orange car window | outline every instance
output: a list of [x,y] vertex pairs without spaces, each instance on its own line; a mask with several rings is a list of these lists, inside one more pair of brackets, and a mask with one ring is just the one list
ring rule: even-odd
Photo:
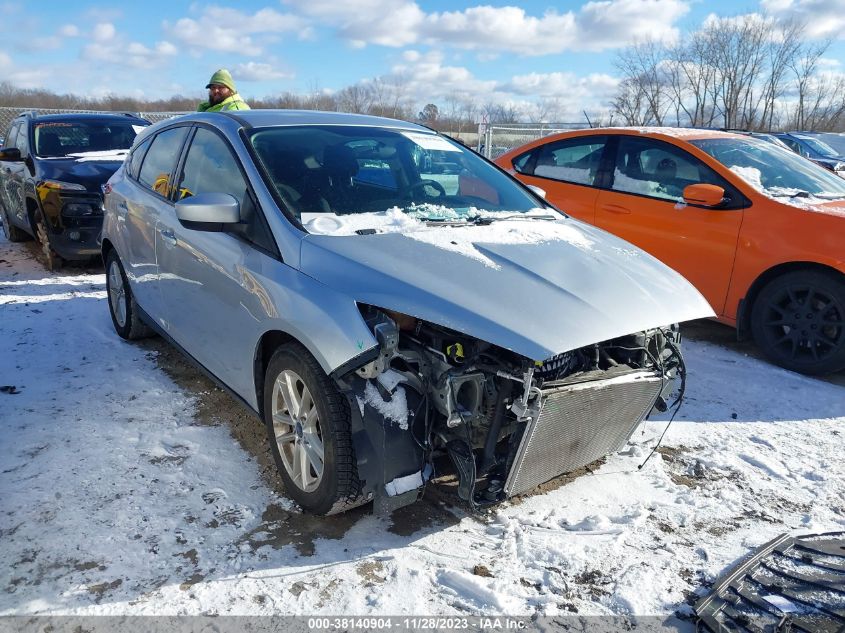
[[579,184],[593,185],[597,174],[607,141],[607,136],[593,136],[570,139],[549,143],[536,149],[536,161],[526,161],[524,171],[538,177]]
[[644,138],[621,137],[619,144],[613,176],[613,190],[675,201],[682,201],[684,188],[689,185],[701,183],[712,184],[727,188],[727,183],[707,166],[696,158],[671,144]]

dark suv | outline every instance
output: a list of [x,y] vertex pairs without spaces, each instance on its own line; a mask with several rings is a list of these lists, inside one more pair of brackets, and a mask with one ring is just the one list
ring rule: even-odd
[[40,241],[50,270],[60,268],[64,260],[85,259],[99,254],[98,237],[102,227],[103,201],[101,187],[122,163],[138,132],[150,122],[135,115],[119,113],[39,115],[25,112],[13,120],[5,135],[5,144],[0,150],[0,217],[9,241],[23,241],[31,236]]

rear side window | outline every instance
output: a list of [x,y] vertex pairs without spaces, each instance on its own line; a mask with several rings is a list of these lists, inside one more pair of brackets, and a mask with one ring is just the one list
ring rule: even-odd
[[601,160],[607,141],[607,137],[601,136],[580,137],[549,143],[541,147],[533,171],[533,176],[584,185],[593,185],[600,166]]
[[164,197],[169,197],[172,190],[171,179],[182,146],[188,131],[188,127],[177,127],[162,132],[155,136],[149,149],[144,157],[138,180],[144,186]]
[[150,145],[151,140],[147,139],[135,148],[132,152],[127,162],[127,166],[126,171],[131,178],[137,180],[139,176],[140,169],[144,156]]

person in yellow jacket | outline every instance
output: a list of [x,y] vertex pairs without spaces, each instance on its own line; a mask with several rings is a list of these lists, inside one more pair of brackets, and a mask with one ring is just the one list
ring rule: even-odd
[[199,104],[197,108],[197,112],[211,112],[241,110],[250,110],[249,106],[241,97],[238,93],[235,84],[229,71],[225,69],[219,69],[213,74],[206,87],[208,90],[208,100]]

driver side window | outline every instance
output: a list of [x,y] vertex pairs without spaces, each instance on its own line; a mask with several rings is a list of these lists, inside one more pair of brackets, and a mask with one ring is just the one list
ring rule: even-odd
[[215,133],[203,128],[198,128],[192,141],[186,157],[176,199],[184,199],[202,193],[225,193],[234,197],[239,203],[241,223],[233,232],[264,249],[271,252],[275,250],[269,231],[251,196],[247,182],[241,171],[237,160],[224,140]]
[[644,138],[620,137],[613,177],[613,190],[679,202],[683,202],[683,191],[688,185],[701,183],[717,185],[728,191],[729,185],[710,168],[691,155],[671,144]]

